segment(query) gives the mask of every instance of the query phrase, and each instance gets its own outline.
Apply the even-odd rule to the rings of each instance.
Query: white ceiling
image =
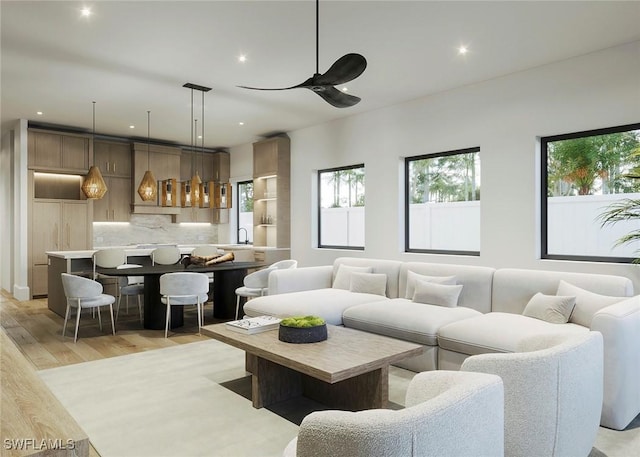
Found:
[[[302,89],[272,92],[249,91],[235,86],[284,87],[302,82],[315,72],[315,1],[195,1],[85,2],[94,12],[88,19],[79,15],[84,2],[1,1],[1,71],[2,123],[19,118],[45,123],[91,129],[91,101],[96,101],[96,131],[105,135],[147,137],[146,110],[151,110],[151,138],[184,144],[190,144],[190,91],[181,86],[187,82],[212,87],[205,102],[205,143],[208,148],[227,147],[254,141],[260,136],[276,132],[289,131],[345,117],[640,39],[640,1],[537,2],[324,1],[320,1],[320,70],[322,74],[339,56],[357,51],[368,59],[368,68],[359,78],[347,84],[349,93],[362,97],[360,104],[347,109],[335,109],[312,92]],[[463,43],[471,50],[465,57],[457,54],[456,48]],[[196,117],[200,117],[200,92],[196,93]],[[248,62],[238,63],[240,53],[246,54]]]

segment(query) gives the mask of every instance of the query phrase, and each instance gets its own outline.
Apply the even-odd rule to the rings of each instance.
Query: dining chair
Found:
[[[141,298],[144,294],[144,276],[123,276],[119,278],[119,293],[116,308],[116,322],[118,319],[120,306],[121,304],[122,296],[125,296],[126,310],[128,315],[129,296],[136,296],[138,307],[140,323],[143,323],[142,304]],[[141,265],[133,264],[123,264],[116,267],[118,269],[132,269],[141,267]]]
[[[264,295],[268,286],[268,277],[271,272],[277,269],[277,268],[270,266],[270,267],[262,269],[246,275],[243,281],[243,285],[235,290],[235,294],[237,295],[235,318],[237,321],[240,305],[240,301],[241,297],[247,298],[258,297]]]
[[[71,308],[76,308],[76,321],[74,339],[74,344],[77,340],[81,310],[86,308],[93,309],[97,308],[100,328],[102,330],[100,307],[105,306],[109,306],[113,334],[115,335],[115,328],[113,312],[113,304],[115,301],[115,297],[107,294],[103,294],[103,285],[97,281],[83,277],[65,273],[61,273],[63,286],[67,302],[62,334],[63,338],[65,334],[67,322],[69,318]]]
[[[168,246],[164,247],[160,247],[153,250],[151,254],[152,264],[153,265],[157,264],[162,265],[172,265],[177,263],[181,260],[181,255],[180,251],[177,246]]]
[[[213,245],[202,245],[195,247],[191,254],[191,255],[197,256],[206,257],[224,254],[225,252],[224,250],[220,249]],[[215,306],[213,300],[214,274],[210,272],[205,274],[207,275],[209,282],[209,289],[208,294],[209,298],[208,302],[212,303],[212,307]],[[202,318],[204,324],[204,308],[205,304],[203,304]]]
[[[160,291],[162,304],[166,304],[166,316],[165,337],[167,339],[170,320],[171,310],[171,306],[197,305],[198,329],[199,334],[202,324],[202,304],[208,300],[208,295],[209,284],[207,276],[202,273],[188,272],[164,273],[160,278]]]

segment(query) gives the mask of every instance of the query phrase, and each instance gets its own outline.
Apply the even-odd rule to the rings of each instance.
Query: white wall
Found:
[[[540,260],[538,137],[640,122],[640,41],[487,81],[321,125],[290,132],[292,153],[291,182],[292,257],[297,259],[301,266],[326,264],[343,255],[450,263],[621,274],[633,278],[636,289],[640,292],[640,270],[634,265]],[[403,253],[402,157],[475,146],[481,146],[482,176],[481,252],[479,257],[416,254]],[[365,162],[366,176],[366,243],[364,251],[316,250],[316,201],[313,175],[319,169],[356,164]]]
[[[7,291],[11,291],[13,282],[13,272],[12,268],[13,256],[13,225],[8,221],[12,221],[13,203],[13,176],[12,171],[13,167],[12,163],[13,151],[13,131],[7,131],[2,133],[0,153],[0,259],[0,289]]]

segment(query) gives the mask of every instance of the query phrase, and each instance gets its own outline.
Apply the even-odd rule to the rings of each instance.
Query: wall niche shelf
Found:
[[[254,196],[259,196],[254,201],[254,244],[271,247],[290,248],[290,140],[286,137],[275,137],[253,143],[253,160]]]

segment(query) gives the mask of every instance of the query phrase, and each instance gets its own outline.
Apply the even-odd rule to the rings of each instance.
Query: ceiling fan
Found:
[[[300,84],[289,87],[281,88],[261,88],[242,86],[237,86],[242,88],[256,90],[286,90],[298,88],[305,88],[313,91],[334,107],[341,108],[349,107],[356,104],[361,100],[359,97],[347,94],[337,89],[335,85],[346,83],[356,78],[362,74],[366,68],[367,64],[366,60],[362,55],[355,53],[350,53],[341,57],[323,74],[319,74],[319,0],[316,0],[316,71],[314,75]]]

